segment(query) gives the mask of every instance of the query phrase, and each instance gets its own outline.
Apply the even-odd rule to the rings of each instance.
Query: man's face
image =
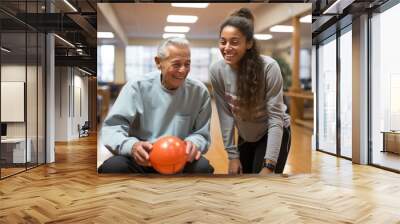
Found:
[[[155,58],[157,66],[161,71],[162,75],[162,82],[164,86],[168,89],[173,90],[178,88],[183,83],[187,76],[190,70],[190,50],[188,47],[169,45],[166,50],[167,50],[167,57],[163,59],[157,57]]]

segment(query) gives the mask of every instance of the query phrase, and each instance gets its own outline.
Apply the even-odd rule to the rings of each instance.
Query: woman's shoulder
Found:
[[[279,65],[276,60],[269,56],[262,55],[265,65],[264,66],[264,75],[267,83],[274,83],[282,79],[282,77]]]
[[[265,55],[261,55],[262,60],[263,59],[265,66],[266,67],[273,65],[277,63],[277,61],[270,56]]]
[[[264,72],[266,75],[270,73],[273,73],[274,75],[280,75],[280,68],[278,62],[270,56],[262,55],[261,56],[264,62]],[[277,74],[276,70],[277,71],[279,71],[279,74]]]
[[[227,65],[223,59],[219,59],[221,60],[218,60],[212,63],[209,68],[210,72],[215,75],[215,73],[219,73],[222,69],[225,69]]]

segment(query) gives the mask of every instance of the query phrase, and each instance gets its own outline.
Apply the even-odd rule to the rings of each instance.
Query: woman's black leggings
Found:
[[[264,135],[259,141],[255,142],[246,142],[239,136],[238,144],[238,148],[240,153],[240,160],[242,167],[243,173],[256,173],[260,172],[263,167],[264,161],[265,161],[264,156],[265,156],[268,137],[268,134]],[[280,151],[277,163],[275,169],[275,173],[282,173],[284,169],[289,152],[291,143],[291,132],[290,127],[283,128],[283,133]]]

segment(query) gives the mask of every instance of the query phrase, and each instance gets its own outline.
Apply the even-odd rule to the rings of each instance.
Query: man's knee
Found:
[[[131,159],[127,158],[129,157],[118,155],[117,155],[110,158],[103,162],[103,164],[98,168],[98,172],[101,173],[131,173],[135,171],[132,168],[133,165]]]
[[[186,173],[200,173],[209,174],[213,174],[214,170],[214,169],[209,162],[205,157],[201,156],[200,159],[191,163],[187,163],[185,167],[183,172]]]

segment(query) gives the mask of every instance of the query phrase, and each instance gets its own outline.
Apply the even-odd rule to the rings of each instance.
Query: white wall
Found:
[[[42,68],[34,66],[17,64],[3,64],[1,67],[1,80],[14,82],[16,81],[25,83],[26,87],[26,108],[25,105],[21,108],[23,115],[26,111],[26,120],[21,122],[7,122],[7,138],[24,138],[26,134],[31,144],[30,146],[32,153],[33,162],[36,162],[36,158],[39,158],[39,163],[44,163],[44,127],[45,123],[44,118],[44,88]],[[9,113],[13,113],[11,108],[4,107],[0,109]],[[24,94],[23,89],[21,94]],[[40,155],[37,157],[37,152]],[[2,96],[3,98],[8,96]],[[27,81],[25,80],[27,76]]]
[[[25,65],[2,65],[1,68],[1,80],[4,81],[15,81],[24,82],[26,83],[25,77],[26,73],[26,68],[29,75],[33,72],[37,73],[36,72],[36,68],[32,66],[25,67]],[[25,137],[25,122],[7,122],[7,136],[10,137]],[[35,88],[35,92],[28,92],[27,95],[29,97],[36,96],[36,90]],[[1,108],[1,110],[6,110],[9,108]],[[29,116],[27,120],[31,120]],[[27,98],[28,102],[30,102],[29,98],[28,100]],[[27,89],[30,90],[32,89]]]
[[[78,124],[83,125],[85,121],[88,121],[88,104],[89,106],[88,99],[88,78],[79,75],[83,73],[81,73],[77,70],[75,68],[74,73],[74,97],[73,95],[74,102],[74,106],[72,116],[73,116],[72,123],[72,130],[71,135],[72,133],[73,138],[78,137],[78,130],[77,128]]]
[[[56,67],[55,70],[55,141],[67,141],[68,137],[67,133],[68,133],[67,126],[68,128],[67,121],[67,117],[69,117],[68,106],[68,102],[69,98],[68,93],[69,78],[68,73],[69,69],[66,67]]]
[[[79,138],[78,137],[78,124],[83,125],[88,119],[88,81],[87,77],[83,77],[81,72],[75,68],[67,67],[56,67],[55,100],[55,116],[56,124],[55,141],[67,141]]]

